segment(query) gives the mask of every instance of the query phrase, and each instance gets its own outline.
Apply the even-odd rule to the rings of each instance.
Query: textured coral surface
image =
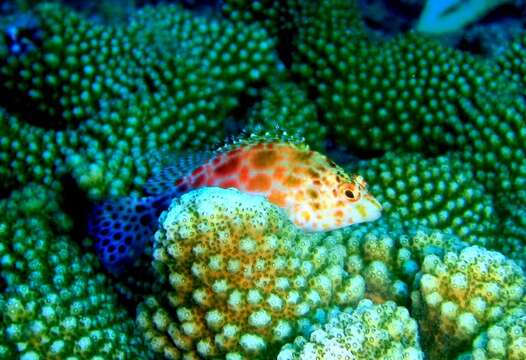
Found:
[[[355,0],[243,0],[205,1],[102,1],[90,7],[80,1],[4,1],[0,3],[0,359],[301,359],[526,359],[526,78],[526,32],[504,46],[488,59],[410,30],[383,38],[369,29]],[[281,209],[263,198],[232,189],[204,188],[174,199],[158,220],[158,228],[138,266],[125,278],[116,277],[103,269],[85,228],[93,206],[105,200],[144,195],[143,185],[185,153],[210,149],[229,138],[267,131],[292,134],[367,181],[369,190],[384,207],[381,219],[330,232],[308,233],[296,228]]]

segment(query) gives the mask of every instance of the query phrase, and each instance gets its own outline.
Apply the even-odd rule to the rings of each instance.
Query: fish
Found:
[[[111,273],[118,275],[142,256],[146,247],[152,242],[157,220],[162,212],[167,209],[173,199],[192,190],[205,187],[235,188],[240,191],[266,197],[270,202],[283,209],[291,221],[299,228],[307,232],[329,231],[364,222],[373,221],[381,216],[382,206],[368,190],[368,186],[362,176],[348,173],[322,153],[310,149],[305,143],[281,138],[255,136],[248,139],[240,140],[211,152],[193,152],[173,159],[174,165],[165,168],[148,180],[144,187],[145,197],[128,197],[107,201],[96,207],[89,221],[88,232],[95,241],[95,250],[107,270]]]

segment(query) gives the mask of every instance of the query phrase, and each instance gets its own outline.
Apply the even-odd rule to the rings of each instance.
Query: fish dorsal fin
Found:
[[[148,180],[144,187],[145,192],[149,195],[159,195],[174,190],[175,184],[178,179],[189,174],[194,170],[208,161],[218,154],[227,152],[240,147],[261,143],[271,143],[275,142],[291,144],[307,151],[309,148],[302,137],[280,129],[277,125],[274,131],[267,131],[257,125],[245,129],[240,135],[231,138],[215,150],[192,151],[180,153],[156,154],[162,158],[156,161],[169,165],[161,168]]]
[[[178,179],[189,174],[194,170],[208,161],[215,155],[215,151],[204,150],[206,151],[192,151],[180,153],[175,153],[170,155],[170,160],[164,160],[163,162],[169,163],[171,165],[162,168],[150,178],[148,180],[144,186],[144,191],[149,195],[159,195],[174,190],[175,184]]]
[[[215,151],[220,153],[229,151],[239,147],[261,143],[275,143],[273,142],[285,143],[306,149],[307,151],[309,148],[303,137],[286,131],[280,128],[277,124],[276,129],[269,131],[258,125],[254,125],[244,129],[240,135],[231,138]]]

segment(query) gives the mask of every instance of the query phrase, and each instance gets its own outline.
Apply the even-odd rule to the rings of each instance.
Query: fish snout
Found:
[[[383,207],[376,198],[375,198],[371,195],[368,194],[363,197],[364,201],[364,206],[367,210],[367,219],[364,220],[366,221],[372,221],[376,220],[381,217]]]

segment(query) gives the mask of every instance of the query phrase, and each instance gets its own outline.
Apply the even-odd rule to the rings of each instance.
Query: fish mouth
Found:
[[[368,194],[364,196],[380,213],[383,209],[383,207],[378,201],[377,199],[372,196]]]

